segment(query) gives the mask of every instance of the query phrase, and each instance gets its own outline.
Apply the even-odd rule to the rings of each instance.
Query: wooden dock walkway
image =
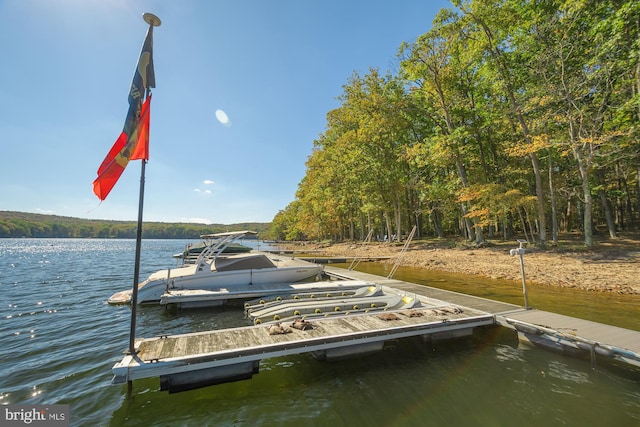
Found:
[[[556,351],[571,354],[589,352],[593,365],[597,356],[603,356],[636,367],[640,367],[640,332],[554,313],[533,309],[528,310],[520,306],[435,288],[394,280],[359,272],[350,271],[346,272],[342,269],[325,267],[328,272],[339,277],[346,277],[381,284],[438,299],[493,314],[496,320],[496,324],[517,330],[521,340]]]
[[[335,277],[347,279],[358,280],[374,284],[379,284],[403,291],[409,294],[413,294],[448,302],[457,305],[493,314],[506,312],[523,309],[517,305],[492,300],[484,298],[426,286],[383,277],[357,271],[351,271],[331,266],[325,266],[325,272]]]
[[[402,312],[389,312],[327,317],[311,321],[312,329],[304,330],[288,328],[287,333],[271,334],[269,324],[136,340],[136,355],[127,355],[113,367],[114,385],[141,378],[160,377],[161,390],[175,392],[230,381],[250,378],[259,371],[259,360],[308,352],[321,359],[329,359],[381,350],[385,341],[415,336],[423,336],[425,340],[440,340],[470,335],[476,327],[499,325],[516,330],[521,338],[537,345],[563,352],[590,354],[594,364],[597,357],[603,357],[640,368],[640,332],[610,326],[537,310],[527,310],[520,306],[344,269],[326,266],[325,271],[336,278],[361,280],[406,295],[414,296],[424,302],[424,307]],[[452,311],[434,310],[438,306],[460,308]]]
[[[495,324],[492,315],[471,311],[450,315],[445,318],[429,314],[426,309],[412,311],[423,312],[422,316],[397,315],[395,320],[384,320],[374,314],[349,317],[335,317],[311,322],[313,328],[305,331],[291,328],[289,333],[270,335],[268,325],[262,325],[146,339],[135,342],[138,353],[134,356],[128,355],[113,368],[115,384],[142,378],[160,377],[161,390],[180,391],[218,383],[250,378],[258,372],[260,359],[270,358],[302,353],[313,353],[317,358],[328,359],[381,350],[385,341],[420,335],[432,335],[435,340],[470,335],[475,327]]]

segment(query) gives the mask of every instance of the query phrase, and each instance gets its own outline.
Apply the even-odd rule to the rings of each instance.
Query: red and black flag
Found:
[[[129,107],[123,130],[98,169],[96,178],[93,183],[93,191],[100,200],[105,200],[116,183],[130,160],[148,160],[149,156],[148,146],[149,141],[150,104],[151,95],[144,99],[145,90],[149,88],[155,88],[155,79],[153,61],[153,26],[150,26],[146,36],[135,72],[128,97]]]

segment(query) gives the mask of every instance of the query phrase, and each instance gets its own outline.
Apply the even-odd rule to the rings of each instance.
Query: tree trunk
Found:
[[[573,152],[578,164],[578,168],[581,176],[582,184],[582,189],[584,201],[583,224],[584,240],[585,246],[589,248],[593,246],[592,213],[593,202],[590,187],[588,169],[584,158],[584,154],[581,147],[575,145]]]
[[[610,238],[613,239],[617,238],[616,228],[616,224],[614,219],[613,210],[612,204],[604,188],[605,184],[605,178],[604,173],[601,169],[597,171],[597,176],[600,184],[598,192],[604,213]]]
[[[396,197],[395,215],[396,219],[396,237],[398,242],[402,241],[402,236],[401,232],[402,228],[402,220],[401,211],[402,213],[401,205],[401,201],[399,197]]]
[[[635,188],[636,194],[636,213],[637,211],[639,217],[636,224],[640,224],[640,171],[640,165],[639,163],[636,167],[636,190]]]
[[[469,241],[475,240],[475,236],[474,227],[470,219],[466,217],[467,212],[467,208],[465,203],[461,203],[460,207],[462,215],[462,219],[464,230],[465,239]]]
[[[599,195],[603,209],[604,211],[610,238],[615,239],[618,237],[616,231],[615,221],[614,221],[611,203],[605,191],[602,188],[599,192]]]
[[[572,201],[573,193],[567,196],[567,204],[565,212],[564,220],[565,222],[564,227],[564,231],[565,233],[569,233],[572,229],[572,222],[573,210]]]
[[[524,210],[525,209],[521,207],[518,211],[521,221],[523,229],[524,236],[526,241],[530,242],[532,240],[529,240],[527,232],[527,225],[524,217],[522,213]]]
[[[475,243],[478,244],[479,244],[485,241],[484,240],[482,229],[481,226],[478,226],[477,223],[474,225],[475,235]]]
[[[442,219],[440,214],[438,208],[432,208],[430,212],[430,217],[433,224],[435,236],[440,238],[444,237],[444,232],[442,226]]]
[[[476,227],[469,218],[466,218],[466,214],[468,213],[466,204],[463,202],[461,206],[464,224],[467,232],[467,240],[474,240],[478,243],[482,242],[483,237],[481,232],[477,233]],[[456,147],[455,160],[459,176],[461,180],[463,187],[468,187],[468,179],[465,166],[462,160],[459,152]]]
[[[632,198],[632,192],[629,186],[628,180],[624,177],[622,181],[623,182],[622,193],[625,194],[625,206],[627,214],[627,219],[625,229],[630,230],[637,228],[636,223],[634,219],[633,207]]]
[[[558,225],[557,216],[556,197],[554,188],[553,173],[553,160],[551,150],[549,150],[549,190],[551,202],[552,235],[553,245],[556,246],[558,245]]]
[[[391,241],[392,230],[392,226],[389,214],[386,212],[385,211],[384,216],[386,224],[386,241],[389,242]]]
[[[535,153],[530,154],[534,172],[537,201],[539,236],[539,244],[542,248],[546,246],[546,225],[544,203],[544,197],[542,179],[541,172],[537,157]]]
[[[526,221],[527,224],[529,229],[532,240],[534,240],[534,227],[532,223],[527,210],[525,209],[524,208],[524,213]]]

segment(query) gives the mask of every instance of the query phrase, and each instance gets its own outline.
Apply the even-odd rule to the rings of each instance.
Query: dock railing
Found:
[[[352,261],[348,269],[350,271],[352,271],[359,264],[362,259],[362,256],[356,256]],[[374,230],[370,229],[368,234],[363,242],[364,246],[365,245],[371,242],[372,235]]]
[[[413,238],[415,234],[417,228],[418,227],[414,225],[411,232],[408,237],[401,251],[398,255],[396,260],[391,270],[387,276],[387,279],[391,279],[392,277],[395,273],[399,266],[401,261],[409,246],[409,245]]]

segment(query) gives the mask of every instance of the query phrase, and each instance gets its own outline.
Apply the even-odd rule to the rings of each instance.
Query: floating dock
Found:
[[[516,330],[521,339],[546,348],[571,354],[589,354],[594,365],[599,357],[640,368],[640,332],[536,310],[527,310],[519,306],[349,270],[326,266],[325,271],[338,279],[357,280],[381,286],[385,293],[408,296],[421,300],[422,305],[409,309],[314,318],[298,330],[290,323],[251,326],[187,334],[138,339],[135,344],[136,354],[128,354],[113,367],[113,384],[119,384],[143,378],[159,377],[161,390],[177,392],[225,382],[248,379],[259,372],[260,360],[308,352],[318,359],[333,359],[382,350],[385,341],[416,336],[432,341],[444,340],[472,335],[474,328],[499,325]]]
[[[348,277],[386,285],[405,292],[414,292],[427,297],[443,300],[458,305],[494,314],[495,324],[516,330],[521,341],[528,342],[537,346],[571,355],[589,355],[594,366],[596,361],[595,357],[600,356],[605,360],[614,361],[633,368],[640,368],[640,332],[540,310],[528,309],[515,305],[431,287],[409,283],[393,279],[388,279],[364,273],[344,270],[333,267],[324,268],[336,277]]]

